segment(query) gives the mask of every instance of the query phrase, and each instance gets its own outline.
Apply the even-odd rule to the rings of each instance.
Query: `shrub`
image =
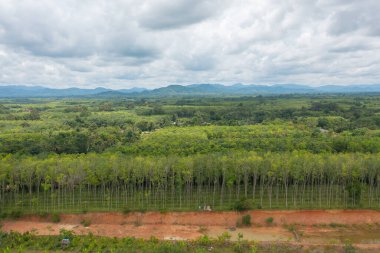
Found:
[[[343,249],[344,253],[355,253],[356,251],[351,242],[350,241],[346,241],[344,246]]]
[[[89,227],[91,225],[91,221],[86,219],[84,220],[82,220],[81,223],[84,227]]]
[[[38,215],[39,217],[44,218],[48,217],[48,212],[42,211],[43,212],[39,212]]]
[[[265,222],[268,224],[272,224],[274,220],[273,217],[269,217],[267,218],[266,218]]]
[[[231,234],[227,233],[229,232],[224,232],[223,234],[217,237],[218,242],[223,243],[229,242],[231,238]]]
[[[233,206],[232,209],[236,211],[244,211],[252,209],[253,203],[252,205],[252,201],[244,197],[236,201]]]
[[[9,213],[9,217],[12,219],[16,219],[20,218],[23,214],[21,210],[13,210]]]
[[[122,209],[122,213],[125,214],[129,214],[131,211],[132,210],[128,207],[126,206]]]
[[[196,240],[196,243],[200,245],[207,246],[211,244],[212,242],[212,240],[206,235],[204,235],[200,237]]]
[[[3,219],[5,219],[7,217],[7,213],[5,212],[0,212],[0,220]]]
[[[246,226],[250,226],[251,224],[251,216],[249,215],[244,215],[242,218],[242,224]]]
[[[58,236],[62,239],[66,239],[73,240],[74,236],[74,233],[73,232],[69,230],[61,229],[60,232],[60,236]]]
[[[53,213],[51,216],[51,221],[54,223],[59,223],[61,220],[60,215],[57,213]]]

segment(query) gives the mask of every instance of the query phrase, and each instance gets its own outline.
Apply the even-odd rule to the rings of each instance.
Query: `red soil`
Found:
[[[253,211],[241,213],[235,212],[175,212],[163,213],[153,212],[124,214],[116,213],[62,214],[60,223],[51,223],[49,217],[43,218],[36,216],[26,216],[16,221],[8,220],[2,222],[2,230],[7,232],[12,231],[24,232],[33,230],[40,235],[57,235],[62,228],[73,231],[78,234],[86,234],[90,232],[96,235],[115,237],[121,237],[130,236],[148,239],[152,236],[160,239],[175,240],[195,239],[203,234],[207,234],[212,237],[216,237],[224,232],[228,232],[232,235],[232,239],[236,239],[238,233],[242,233],[245,239],[260,241],[294,241],[294,234],[286,229],[283,225],[299,224],[303,234],[302,239],[302,244],[323,244],[327,242],[340,243],[346,238],[360,238],[364,239],[355,241],[358,245],[363,244],[380,250],[380,212],[369,210],[313,210],[311,211]],[[244,228],[231,228],[236,226],[236,222],[245,214],[250,214],[253,226]],[[84,227],[81,223],[84,219],[91,222],[90,227]],[[349,224],[350,228],[334,227],[334,224]],[[269,225],[264,221],[269,217],[273,217],[273,224]],[[327,228],[325,224],[333,224]]]
[[[320,224],[328,224],[332,223],[352,225],[353,224],[363,224],[380,223],[380,211],[368,210],[297,210],[293,211],[252,211],[240,213],[238,212],[178,212],[160,213],[156,212],[136,213],[123,214],[114,212],[102,213],[70,214],[61,214],[61,223],[66,224],[78,224],[84,220],[90,220],[92,224],[134,224],[138,223],[143,224],[187,225],[200,226],[235,226],[237,219],[243,215],[247,214],[251,215],[251,222],[255,224],[266,225],[265,221],[268,217],[272,217],[274,222],[278,225],[295,224],[311,225]],[[50,218],[43,218],[36,216],[27,216],[19,220],[27,221],[44,222],[48,222]]]

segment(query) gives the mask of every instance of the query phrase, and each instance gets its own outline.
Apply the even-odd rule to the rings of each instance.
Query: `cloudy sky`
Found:
[[[13,84],[40,85],[54,87],[96,87],[125,88],[137,86],[153,88],[170,84],[211,83],[232,84],[236,83],[257,84],[293,83],[312,85],[335,84],[369,84],[380,83],[380,0],[144,0],[0,0],[0,84]]]

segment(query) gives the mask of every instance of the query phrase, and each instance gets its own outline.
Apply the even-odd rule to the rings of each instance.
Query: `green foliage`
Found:
[[[380,151],[379,136],[376,131],[380,129],[380,118],[378,114],[380,107],[379,96],[327,96],[288,95],[276,97],[190,98],[130,99],[116,99],[111,102],[100,99],[55,100],[51,99],[46,100],[32,99],[23,101],[19,100],[0,100],[0,153],[24,154],[69,153],[76,154],[80,153],[113,151],[118,150],[139,155],[185,155],[236,150],[281,152],[286,151],[303,150],[316,153],[325,152],[364,152],[376,153]],[[318,135],[314,130],[320,128],[329,131]],[[161,145],[164,139],[166,145]]]
[[[59,223],[61,220],[60,214],[56,213],[53,213],[51,216],[51,221],[54,223]]]
[[[212,240],[206,235],[204,235],[200,237],[197,240],[197,244],[204,246],[207,246],[211,244],[212,242]]]
[[[265,222],[268,224],[272,224],[274,220],[273,217],[269,217],[265,219]]]
[[[128,214],[133,211],[127,206],[126,206],[122,209],[122,213],[124,214]]]
[[[227,232],[217,239],[213,239],[206,236],[203,236],[193,241],[164,241],[153,238],[146,240],[127,237],[121,238],[112,238],[96,236],[92,234],[84,235],[75,235],[72,231],[61,229],[59,235],[55,236],[39,236],[29,232],[22,234],[15,232],[5,233],[0,231],[0,235],[2,252],[103,252],[159,253],[191,253],[201,252],[230,253],[236,252],[241,253],[268,252],[303,252],[303,249],[298,246],[292,246],[292,244],[280,243],[268,243],[258,244],[244,240],[243,235],[239,233],[236,241],[230,241],[231,237]],[[343,252],[352,253],[356,251],[350,242],[346,242],[343,248]],[[65,249],[60,248],[62,239],[69,239],[70,243]],[[306,249],[310,251],[324,252],[325,246],[318,248],[313,247]],[[336,247],[331,252],[341,251],[341,248]]]
[[[360,205],[361,195],[362,188],[361,184],[359,180],[354,178],[353,180],[349,181],[347,185],[346,186],[346,191],[348,192],[349,200],[349,204],[354,207]]]
[[[346,240],[345,243],[344,247],[343,248],[343,252],[346,253],[355,253],[356,251],[355,247],[354,247],[350,241]]]
[[[71,241],[73,240],[75,236],[73,232],[71,230],[61,229],[60,232],[59,236],[60,240],[65,239],[69,239]]]
[[[194,155],[185,157],[177,156],[164,157],[160,156],[144,157],[119,154],[53,155],[46,157],[38,157],[7,155],[0,159],[0,190],[3,186],[6,198],[0,199],[3,213],[8,213],[12,210],[24,210],[29,213],[52,212],[63,212],[104,211],[115,210],[124,212],[137,211],[143,212],[153,210],[164,212],[174,210],[198,210],[199,206],[212,206],[213,210],[230,210],[243,211],[258,208],[270,209],[287,208],[376,208],[379,195],[377,180],[380,160],[379,155],[369,154],[313,154],[305,152],[259,153],[242,151],[223,154]],[[31,191],[23,194],[22,189],[29,189],[32,184]],[[12,201],[17,196],[18,202]],[[12,182],[17,183],[9,187]]]
[[[243,216],[238,218],[236,222],[236,227],[242,227],[251,226],[251,216],[247,214],[248,215],[243,215]]]
[[[167,208],[162,208],[158,211],[162,214],[165,214],[169,212],[169,209]]]
[[[251,224],[251,216],[247,214],[248,215],[244,215],[242,218],[242,224],[246,226],[250,226]]]
[[[42,218],[47,218],[49,214],[48,212],[44,211],[40,212],[37,214]]]
[[[81,224],[85,227],[89,227],[91,225],[91,221],[87,219],[85,219],[81,221]]]
[[[240,198],[240,199],[236,201],[232,207],[232,210],[238,211],[242,211],[251,210],[253,206],[252,201],[250,199],[243,197]]]
[[[286,95],[278,96],[155,98],[117,98],[110,100],[90,98],[62,99],[0,99],[0,185],[2,213],[8,214],[13,210],[22,210],[27,213],[72,211],[76,212],[117,210],[126,213],[132,210],[143,212],[150,210],[196,210],[201,206],[212,206],[213,211],[230,209],[241,211],[257,208],[269,209],[294,208],[378,208],[379,191],[378,176],[380,172],[380,97],[376,95]]]
[[[21,210],[15,209],[17,210],[12,210],[8,215],[9,218],[14,219],[18,219],[22,217],[23,213]]]
[[[230,241],[231,237],[231,234],[227,232],[223,232],[221,236],[220,234],[217,238],[218,242],[222,244],[226,244],[225,243]]]
[[[5,219],[8,215],[6,212],[0,211],[0,220],[3,219]]]

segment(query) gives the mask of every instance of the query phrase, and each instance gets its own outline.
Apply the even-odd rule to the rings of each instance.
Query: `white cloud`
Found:
[[[286,0],[282,1],[268,0],[180,0],[176,1],[162,0],[118,0],[114,1],[100,0],[64,0],[19,0],[0,0],[0,84],[36,84],[54,87],[67,87],[71,86],[88,87],[104,86],[116,88],[125,88],[135,86],[156,87],[174,83],[258,83],[262,84],[281,83],[299,83],[312,85],[329,84],[378,83],[380,64],[380,3],[376,0]]]

